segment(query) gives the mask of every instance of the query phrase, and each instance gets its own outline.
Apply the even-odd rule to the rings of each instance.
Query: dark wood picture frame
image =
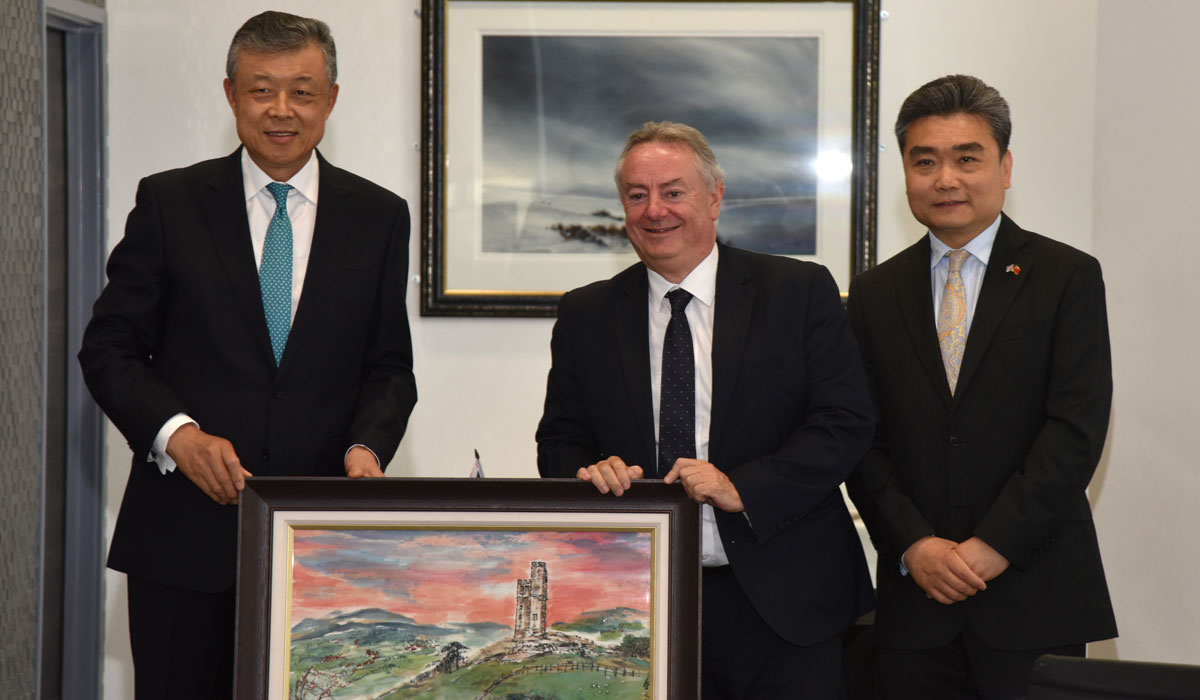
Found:
[[[328,514],[332,523],[336,514],[348,513],[383,519],[433,513],[451,519],[429,530],[454,529],[453,520],[458,514],[473,523],[495,517],[500,528],[521,529],[509,524],[513,518],[561,517],[590,525],[560,526],[567,534],[602,530],[607,517],[616,531],[631,517],[646,515],[666,523],[661,558],[667,565],[667,581],[663,596],[653,593],[653,603],[666,611],[666,663],[652,668],[666,668],[665,699],[658,695],[655,700],[691,700],[699,696],[700,545],[699,506],[687,498],[682,489],[654,481],[640,482],[620,498],[598,493],[590,483],[567,479],[372,479],[263,477],[249,479],[240,497],[235,682],[236,700],[267,700],[270,687],[273,602],[285,592],[272,590],[279,547],[291,546],[276,540],[276,515],[320,521]],[[373,524],[366,528],[387,529],[387,525]]]
[[[561,292],[486,289],[487,284],[471,284],[472,288],[452,289],[447,284],[451,256],[447,249],[447,102],[446,47],[448,4],[453,0],[422,0],[422,125],[421,260],[420,268],[421,314],[428,316],[473,316],[554,317]],[[877,212],[879,27],[880,0],[826,0],[825,4],[853,4],[853,70],[851,144],[853,168],[850,185],[849,219],[850,277],[874,264]],[[703,5],[729,5],[733,11],[740,0],[698,0]],[[630,13],[637,13],[640,0],[617,0]],[[817,0],[766,0],[770,3],[788,1],[798,6],[818,4]],[[529,0],[531,7],[541,3],[562,5],[564,0]],[[582,279],[579,285],[595,280]]]

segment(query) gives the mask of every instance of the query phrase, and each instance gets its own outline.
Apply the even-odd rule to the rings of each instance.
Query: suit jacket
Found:
[[[818,265],[720,247],[717,273],[712,354],[713,376],[709,461],[728,474],[744,502],[752,528],[743,515],[716,511],[717,525],[734,574],[750,601],[778,634],[796,644],[807,645],[830,638],[872,606],[872,594],[861,546],[838,486],[867,449],[873,425],[872,410],[854,340],[829,272]],[[656,457],[648,336],[648,279],[645,267],[639,263],[612,278],[570,292],[562,298],[552,340],[552,357],[544,414],[537,431],[539,472],[545,477],[575,477],[577,470],[612,454],[653,471]]]
[[[930,648],[948,644],[965,625],[992,647],[1014,650],[1068,645],[1115,636],[1116,630],[1086,492],[1106,437],[1112,389],[1111,366],[1103,284],[1099,262],[1076,249],[1024,230],[1003,215],[984,277],[954,396],[950,394],[936,336],[930,276],[929,237],[853,280],[847,307],[863,353],[879,417],[875,443],[847,485],[866,524],[879,555],[876,630],[878,643],[895,648]],[[929,534],[960,542],[977,535],[1007,558],[1012,565],[973,598],[947,607],[929,599],[912,579],[899,574],[899,558],[914,541]]]
[[[109,553],[109,566],[151,581],[193,590],[215,592],[231,587],[235,573],[237,508],[216,504],[178,470],[164,475],[146,459],[156,434],[168,418],[182,411],[193,417],[204,431],[230,440],[244,466],[255,475],[344,475],[343,456],[352,444],[365,444],[386,465],[396,450],[416,400],[410,336],[405,303],[410,216],[404,199],[320,159],[318,205],[309,265],[289,338],[278,369],[271,351],[247,217],[239,150],[229,156],[143,178],[123,236],[106,265],[109,281],[95,305],[79,355],[88,389],[128,442],[135,456]]]

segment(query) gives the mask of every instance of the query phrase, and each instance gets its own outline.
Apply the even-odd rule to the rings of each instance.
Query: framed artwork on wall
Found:
[[[628,135],[649,120],[686,122],[704,132],[727,175],[718,239],[733,246],[820,262],[828,267],[844,291],[852,274],[868,266],[874,254],[879,0],[764,2],[583,2],[572,0],[423,0],[423,114],[421,230],[421,311],[426,315],[551,316],[563,291],[611,276],[638,260],[624,232],[624,215],[614,182],[614,165]]]
[[[698,686],[699,562],[699,510],[679,488],[653,482],[640,483],[618,500],[576,480],[251,478],[240,498],[238,603],[235,683],[237,700],[290,700],[356,698],[592,697],[600,688],[605,697],[633,700],[695,698]]]

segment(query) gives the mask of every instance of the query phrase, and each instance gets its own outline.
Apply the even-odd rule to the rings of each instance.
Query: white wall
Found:
[[[1013,1],[911,0],[882,0],[888,18],[881,23],[880,142],[885,148],[880,160],[878,261],[884,260],[915,241],[925,231],[910,215],[904,193],[903,172],[892,127],[903,98],[929,80],[950,73],[974,74],[998,89],[1010,104],[1014,125],[1010,147],[1013,153],[1013,187],[1009,190],[1005,210],[1023,227],[1046,234],[1087,251],[1091,249],[1092,197],[1090,176],[1092,165],[1096,39],[1096,0],[1017,0]]]
[[[1174,28],[1174,45],[1189,46],[1184,27],[1196,26],[1196,12],[1186,0],[1155,5],[1153,25],[1133,0],[1016,0],[984,2],[953,0],[883,0],[890,17],[882,24],[880,214],[878,258],[886,259],[922,233],[906,210],[902,173],[890,127],[902,98],[928,79],[952,72],[974,73],[1001,89],[1014,113],[1014,184],[1007,209],[1021,224],[1098,254],[1106,265],[1118,372],[1118,396],[1111,447],[1098,493],[1097,512],[1123,639],[1103,651],[1131,658],[1200,660],[1196,610],[1185,611],[1184,586],[1197,579],[1196,546],[1172,538],[1154,515],[1185,513],[1184,494],[1200,495],[1193,472],[1172,447],[1167,429],[1190,414],[1183,387],[1197,388],[1181,356],[1150,366],[1123,336],[1134,323],[1179,318],[1149,311],[1153,295],[1144,280],[1157,276],[1143,245],[1131,250],[1124,233],[1138,226],[1133,242],[1162,239],[1183,225],[1182,216],[1166,213],[1187,195],[1184,185],[1171,189],[1159,164],[1170,165],[1176,183],[1197,183],[1192,163],[1140,148],[1142,106],[1126,94],[1160,64],[1151,54],[1126,67],[1129,81],[1097,84],[1097,50],[1103,71],[1121,59],[1130,44],[1168,50],[1151,29],[1161,24]],[[329,21],[338,40],[341,92],[321,149],[332,161],[394,190],[415,206],[419,199],[420,46],[418,0],[279,0],[268,5],[237,0],[108,0],[110,247],[120,237],[139,176],[230,152],[238,142],[221,90],[224,54],[233,31],[248,17],[269,6]],[[548,358],[549,320],[420,318],[416,313],[417,284],[409,288],[419,400],[406,437],[389,471],[392,476],[464,476],[478,447],[489,476],[535,477],[533,433],[541,408]],[[124,604],[124,577],[108,575],[105,698],[133,697]],[[110,531],[128,471],[129,454],[119,433],[109,431],[108,513]],[[1137,191],[1165,222],[1147,235],[1141,210],[1136,224],[1120,224],[1130,189]],[[1156,132],[1159,153],[1191,133],[1179,128]],[[1139,573],[1154,570],[1154,581],[1178,587],[1171,599]],[[1093,205],[1093,160],[1099,173]],[[1114,124],[1105,120],[1112,111],[1125,119]],[[1174,276],[1186,280],[1178,256]],[[1194,320],[1185,339],[1198,340]],[[414,274],[419,248],[415,237],[412,252]],[[1137,546],[1149,534],[1155,546]]]
[[[1200,472],[1197,468],[1197,398],[1200,394],[1200,373],[1196,369],[1196,348],[1200,346],[1200,282],[1195,270],[1200,254],[1195,205],[1200,181],[1200,150],[1195,135],[1199,102],[1194,74],[1200,58],[1193,31],[1200,22],[1200,3],[1184,0],[1141,3],[1100,0],[1096,146],[1094,250],[1104,264],[1115,371],[1115,401],[1101,489],[1093,489],[1095,514],[1121,633],[1112,650],[1121,657],[1200,664],[1200,599],[1195,595],[1200,575],[1199,514]]]

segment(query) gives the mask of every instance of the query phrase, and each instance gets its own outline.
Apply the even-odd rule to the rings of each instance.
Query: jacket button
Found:
[[[956,448],[962,445],[963,442],[958,436],[952,435],[949,438],[949,442],[950,446]]]
[[[285,392],[278,390],[272,392],[272,397],[276,399],[283,399],[285,396]]]
[[[271,450],[267,447],[262,447],[260,454],[263,459],[269,459]]]

